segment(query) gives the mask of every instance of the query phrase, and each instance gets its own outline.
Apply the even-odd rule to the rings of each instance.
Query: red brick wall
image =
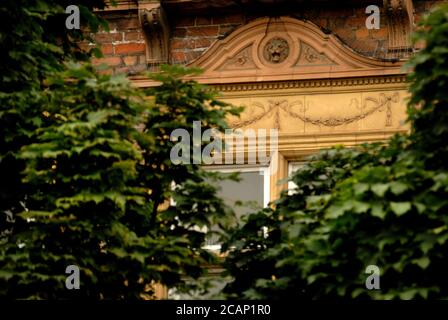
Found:
[[[252,20],[258,17],[251,15],[233,14],[228,16],[197,16],[180,18],[174,22],[171,44],[171,62],[184,64],[192,61],[201,55],[213,42],[229,33],[239,26]],[[385,47],[387,39],[387,29],[385,20],[381,21],[380,30],[368,30],[365,26],[366,17],[365,10],[365,6],[349,9],[311,9],[298,13],[292,13],[291,16],[300,19],[309,20],[321,27],[330,30],[334,33],[344,42],[355,50],[366,55],[379,55],[381,49]]]
[[[373,56],[379,56],[382,48],[387,47],[387,34],[388,36],[386,15],[381,12],[380,17],[380,29],[376,30],[370,30],[366,28],[365,23],[368,16],[365,12],[366,7],[364,6],[354,7],[350,9],[336,9],[331,10],[319,9],[311,10],[295,15],[298,18],[309,20],[321,27],[337,35],[343,42],[356,51],[364,55]]]
[[[264,15],[252,15],[240,13],[220,14],[212,11],[208,14],[196,15],[168,15],[171,31],[169,62],[176,64],[186,64],[196,59],[216,41],[225,37],[238,27]],[[382,50],[387,49],[387,18],[385,14],[381,14],[381,28],[377,30],[368,30],[365,26],[366,17],[364,5],[342,8],[335,6],[325,6],[311,8],[289,13],[290,16],[300,19],[310,20],[319,26],[336,34],[342,41],[355,50],[362,54],[370,56],[382,56]],[[94,35],[95,40],[100,44],[105,58],[93,60],[95,64],[106,63],[110,68],[104,72],[115,73],[124,72],[133,75],[147,69],[146,65],[144,36],[140,26],[136,10],[127,10],[100,13],[110,22],[110,32],[100,32]],[[417,20],[434,5],[444,1],[415,1],[415,19]]]
[[[184,17],[177,19],[173,19],[173,24],[172,37],[170,45],[170,63],[183,64],[190,62],[200,56],[216,40],[224,37],[236,28],[246,22],[246,17],[242,14],[229,14],[231,15],[212,16],[194,16]]]
[[[136,11],[129,11],[127,12],[105,13],[101,14],[109,21],[109,32],[102,30],[98,33],[93,35],[94,40],[101,46],[104,58],[98,59],[94,59],[93,63],[98,66],[105,63],[109,68],[103,72],[112,73],[126,73],[130,75],[137,74],[146,69],[146,59],[145,52],[146,48],[144,39],[144,35],[141,29]],[[94,46],[93,42],[90,46]]]

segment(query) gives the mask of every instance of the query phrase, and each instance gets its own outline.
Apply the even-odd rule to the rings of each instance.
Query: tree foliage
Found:
[[[2,147],[1,160],[2,171],[9,174],[8,179],[2,180],[2,215],[7,212],[0,244],[0,295],[10,298],[39,299],[89,298],[96,299],[137,299],[153,297],[155,282],[188,290],[184,280],[188,277],[197,278],[206,272],[204,265],[216,262],[216,257],[203,248],[210,226],[218,224],[224,226],[232,220],[233,214],[216,195],[216,189],[209,182],[215,176],[207,173],[197,164],[176,166],[170,162],[170,151],[175,142],[170,140],[171,129],[180,127],[192,131],[192,120],[202,120],[203,128],[225,129],[226,125],[223,119],[229,113],[236,114],[238,110],[215,99],[215,93],[193,81],[182,79],[198,71],[177,67],[164,67],[161,73],[149,76],[162,84],[146,91],[134,88],[127,79],[119,76],[99,75],[88,62],[79,62],[74,42],[80,38],[60,35],[49,21],[58,16],[65,2],[22,1],[16,4],[8,2],[9,8],[15,15],[30,15],[29,19],[36,27],[32,40],[10,50],[31,55],[33,66],[17,66],[12,62],[6,73],[17,76],[9,85],[4,81],[1,96]],[[70,265],[79,266],[81,290],[67,290],[65,269]],[[42,50],[47,44],[68,43],[54,52]],[[89,11],[95,3],[86,7],[85,16],[94,17]],[[40,48],[46,56],[38,57]]]
[[[8,233],[14,214],[23,210],[23,201],[27,191],[25,187],[21,182],[21,172],[24,168],[24,162],[17,156],[21,147],[33,142],[35,130],[50,123],[51,119],[41,116],[46,107],[42,105],[40,98],[41,91],[45,89],[45,78],[52,73],[63,68],[62,61],[67,59],[86,60],[93,53],[99,54],[99,49],[93,49],[89,52],[84,52],[79,48],[78,43],[83,40],[91,40],[86,32],[79,30],[69,30],[65,28],[65,8],[72,3],[68,0],[3,0],[0,9],[0,18],[2,22],[0,29],[1,63],[0,68],[0,177],[0,236]],[[104,0],[84,0],[76,2],[80,9],[80,18],[83,28],[95,32],[100,26],[107,29],[107,23],[92,13],[93,8],[104,8]]]
[[[448,122],[447,116],[448,96],[446,90],[448,75],[448,6],[444,5],[424,18],[416,38],[425,41],[426,47],[410,61],[414,70],[410,77],[411,98],[408,107],[408,121],[412,128],[410,134],[394,136],[387,146],[367,145],[353,149],[335,148],[316,155],[291,178],[297,185],[292,194],[284,193],[274,209],[267,209],[249,216],[246,222],[232,233],[225,249],[229,249],[228,271],[235,279],[224,289],[229,297],[246,298],[339,298],[380,299],[448,298],[448,285],[445,273],[448,267],[447,251],[448,247],[448,199],[447,144]],[[381,272],[381,290],[367,290],[365,284],[368,275],[365,270],[368,265],[377,265]],[[269,228],[267,238],[260,231],[262,226]]]

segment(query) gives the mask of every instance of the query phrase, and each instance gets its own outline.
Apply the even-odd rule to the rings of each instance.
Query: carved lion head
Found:
[[[287,57],[289,53],[289,47],[288,43],[285,39],[279,38],[273,38],[265,45],[264,52],[264,58],[268,61],[274,63],[279,63],[284,61]]]

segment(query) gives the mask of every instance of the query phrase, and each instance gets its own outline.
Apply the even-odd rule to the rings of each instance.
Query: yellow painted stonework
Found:
[[[279,186],[276,181],[286,178],[288,162],[302,161],[306,156],[336,144],[351,146],[365,142],[384,141],[397,132],[405,131],[407,127],[404,121],[406,117],[406,99],[408,95],[405,82],[401,81],[393,84],[387,83],[370,84],[368,80],[364,85],[352,86],[318,87],[300,89],[285,89],[249,90],[245,89],[223,92],[222,99],[232,104],[245,107],[244,111],[239,118],[233,117],[228,119],[232,128],[251,129],[269,129],[274,128],[279,130],[279,141],[278,154],[274,156],[279,163],[278,172],[272,177],[271,190],[271,199],[275,199],[285,185]]]

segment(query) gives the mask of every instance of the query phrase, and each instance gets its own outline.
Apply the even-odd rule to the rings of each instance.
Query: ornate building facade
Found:
[[[294,0],[154,0],[117,1],[118,5],[99,12],[110,24],[110,31],[94,34],[95,40],[100,43],[105,57],[95,62],[109,64],[108,73],[126,73],[138,88],[156,85],[139,73],[146,70],[153,70],[165,63],[201,67],[205,72],[194,79],[217,89],[223,100],[245,107],[241,117],[228,119],[233,128],[278,129],[278,149],[271,156],[266,168],[275,164],[277,169],[274,174],[261,176],[257,172],[267,169],[259,165],[218,166],[214,169],[224,171],[241,171],[243,178],[239,185],[223,183],[223,196],[229,200],[254,200],[261,207],[276,199],[286,186],[285,178],[311,154],[336,144],[351,146],[366,142],[385,141],[393,134],[409,130],[405,122],[407,91],[405,62],[419,47],[411,44],[411,33],[419,19],[440,1],[394,0]],[[379,28],[369,29],[365,22],[373,11],[365,10],[372,5],[379,9]]]
[[[286,184],[278,184],[309,155],[321,149],[337,144],[351,146],[365,142],[384,141],[394,133],[407,130],[404,122],[406,106],[406,71],[402,65],[419,48],[411,45],[410,35],[418,19],[440,1],[378,0],[305,1],[273,0],[162,0],[118,1],[118,5],[99,12],[110,23],[110,31],[94,34],[95,40],[100,43],[105,57],[94,62],[109,64],[109,73],[127,73],[137,87],[145,87],[155,85],[139,73],[146,70],[156,70],[159,64],[167,63],[201,67],[205,72],[196,78],[199,82],[211,85],[221,93],[223,100],[246,107],[241,117],[228,120],[233,128],[279,129],[278,151],[270,157],[279,169],[263,182],[263,203],[274,200]],[[379,10],[379,29],[369,29],[365,22],[370,15],[366,7],[375,5]]]

